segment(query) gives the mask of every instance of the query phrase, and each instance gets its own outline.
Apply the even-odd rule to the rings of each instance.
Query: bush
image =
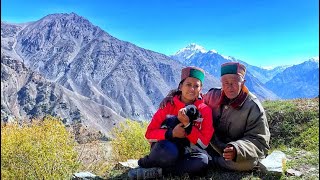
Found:
[[[112,149],[113,153],[113,157],[115,161],[125,161],[128,159],[137,159],[149,153],[150,147],[150,143],[146,140],[144,135],[146,130],[147,124],[146,122],[139,122],[127,120],[124,122],[120,123],[118,127],[117,127],[112,130],[112,134],[114,138],[111,142]]]
[[[310,151],[314,151],[318,152],[319,150],[319,119],[313,119],[311,122],[306,125],[307,127],[298,137],[293,140],[293,144],[297,147],[299,147],[305,150]]]
[[[23,123],[19,125],[16,123],[1,125],[1,179],[70,179],[71,175],[77,170],[78,166],[76,159],[77,155],[74,149],[75,145],[75,142],[63,125],[57,118],[51,117],[46,117],[42,120],[34,120],[30,123]]]
[[[283,145],[293,147],[298,145],[294,143],[294,139],[301,135],[301,132],[305,132],[310,126],[311,119],[317,119],[319,115],[318,111],[316,108],[305,106],[302,102],[297,100],[293,101],[264,101],[263,105],[265,109],[270,129],[271,137],[270,142],[271,148],[277,148]]]

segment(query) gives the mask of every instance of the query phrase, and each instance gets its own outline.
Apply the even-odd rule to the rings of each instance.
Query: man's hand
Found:
[[[166,97],[160,102],[159,108],[162,109],[165,107],[168,102],[171,102],[169,103],[173,104],[173,98],[174,96],[179,94],[180,90],[179,92],[177,89],[172,89],[174,90],[170,90],[170,91]]]
[[[179,124],[175,126],[175,127],[172,131],[172,136],[178,138],[185,138],[186,134],[184,127],[183,129],[183,125],[184,124],[180,123]]]
[[[227,145],[227,146],[223,151],[223,158],[226,160],[234,160],[234,159],[236,155],[236,149],[231,145]]]

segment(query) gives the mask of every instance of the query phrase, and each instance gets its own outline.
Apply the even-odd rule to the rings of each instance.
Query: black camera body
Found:
[[[200,116],[200,114],[195,105],[188,105],[184,108],[186,108],[186,114],[189,118],[190,124],[192,125],[194,120],[198,119]],[[173,116],[166,119],[165,120],[160,127],[170,129],[174,129],[174,127],[180,123],[180,122],[177,117],[178,116]]]

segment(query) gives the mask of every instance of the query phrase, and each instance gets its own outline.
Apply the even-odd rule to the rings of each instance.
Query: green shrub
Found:
[[[118,127],[117,127],[112,130],[112,134],[114,138],[111,142],[112,149],[113,153],[113,157],[115,161],[125,161],[129,159],[137,159],[149,153],[150,147],[150,143],[146,140],[144,135],[146,130],[147,124],[146,122],[139,122],[127,120],[124,122],[120,123]]]
[[[1,125],[1,179],[70,179],[71,175],[77,170],[78,164],[76,160],[77,155],[74,149],[75,145],[75,142],[63,125],[57,118],[51,117],[46,117],[42,120],[34,120],[30,123],[23,123],[19,125],[16,123]]]
[[[263,105],[265,109],[270,129],[271,136],[270,143],[271,148],[277,148],[283,145],[293,147],[297,145],[293,140],[298,137],[301,133],[306,131],[309,127],[312,119],[318,118],[319,114],[317,110],[312,108],[308,108],[303,104],[300,103],[304,101],[292,100],[290,101],[264,101]]]
[[[311,122],[306,125],[308,127],[302,132],[301,132],[300,136],[296,137],[293,141],[293,144],[297,147],[303,148],[305,150],[310,151],[314,151],[318,152],[319,150],[319,119],[313,119]]]

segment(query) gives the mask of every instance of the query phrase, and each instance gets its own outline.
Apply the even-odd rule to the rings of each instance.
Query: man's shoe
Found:
[[[155,168],[157,167],[151,168],[144,168],[138,167],[140,168],[131,169],[128,173],[128,175],[129,179],[133,180],[134,179],[139,180],[154,179],[162,177],[162,168]]]

